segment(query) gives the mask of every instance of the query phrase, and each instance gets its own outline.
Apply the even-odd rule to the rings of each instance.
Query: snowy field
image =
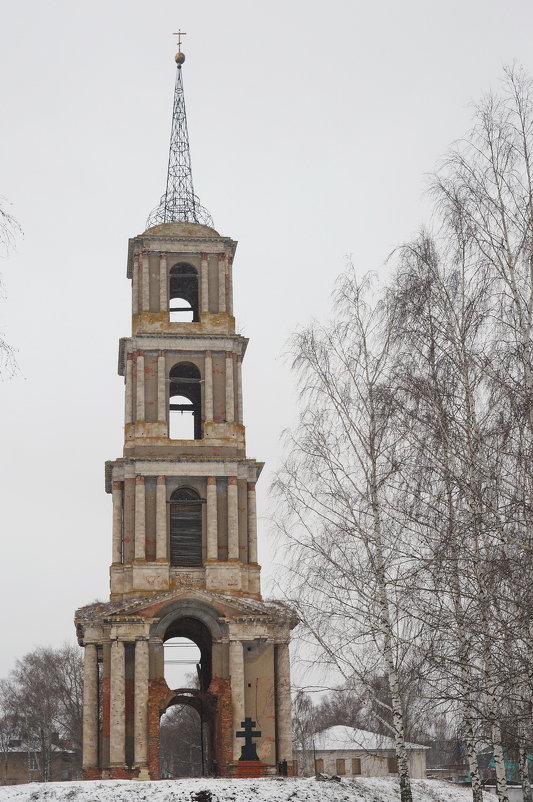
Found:
[[[318,782],[313,779],[280,779],[234,780],[192,779],[145,782],[119,781],[101,781],[50,783],[46,784],[34,783],[22,785],[0,787],[0,802],[97,802],[399,802],[398,783],[391,779],[369,778],[337,782]],[[471,791],[434,780],[413,780],[414,802],[471,802]]]

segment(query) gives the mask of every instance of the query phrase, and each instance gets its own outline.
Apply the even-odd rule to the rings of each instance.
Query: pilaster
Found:
[[[144,476],[137,476],[135,482],[135,560],[145,560],[146,553],[145,538],[146,531],[145,518],[145,483]]]
[[[239,541],[238,518],[238,490],[237,477],[228,477],[227,495],[228,515],[228,560],[239,560]]]
[[[113,512],[113,535],[112,558],[112,563],[117,564],[122,562],[122,521],[123,491],[123,483],[116,480],[113,484],[112,494]]]

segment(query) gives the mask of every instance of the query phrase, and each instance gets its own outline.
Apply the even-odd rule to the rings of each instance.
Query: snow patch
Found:
[[[0,802],[399,802],[400,797],[398,781],[388,778],[364,778],[335,782],[318,782],[314,779],[294,779],[290,778],[245,780],[205,779],[192,779],[140,782],[119,780],[51,783],[34,783],[22,785],[0,787]],[[471,802],[471,791],[436,780],[412,780],[414,802]]]

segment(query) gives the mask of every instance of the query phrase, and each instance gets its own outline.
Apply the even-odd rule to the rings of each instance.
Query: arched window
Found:
[[[201,439],[201,397],[200,370],[192,363],[184,362],[176,365],[170,370],[169,397],[169,439]]]
[[[181,263],[172,267],[170,271],[169,292],[169,308],[170,322],[196,322],[199,320],[198,309],[198,275],[196,270],[191,264]]]
[[[170,501],[170,564],[174,566],[181,566],[190,567],[202,565],[202,503],[198,494],[190,488],[179,488],[173,492]]]

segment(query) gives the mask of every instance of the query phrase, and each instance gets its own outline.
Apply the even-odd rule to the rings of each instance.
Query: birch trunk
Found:
[[[529,770],[527,750],[525,746],[521,745],[519,749],[519,775],[523,793],[523,802],[533,802],[533,796],[529,776]]]
[[[400,693],[400,685],[393,648],[394,634],[391,620],[387,590],[381,528],[381,521],[377,479],[374,462],[372,466],[371,490],[374,524],[374,546],[376,566],[376,577],[378,588],[379,620],[383,641],[383,657],[387,667],[389,688],[391,695],[391,702],[396,755],[397,759],[401,802],[412,802],[412,794],[408,761],[405,743],[405,735],[403,711]],[[370,422],[373,424],[373,415]]]

